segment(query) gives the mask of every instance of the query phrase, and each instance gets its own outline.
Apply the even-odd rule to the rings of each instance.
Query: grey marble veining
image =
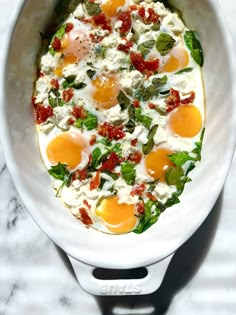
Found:
[[[234,159],[227,182],[214,208],[204,224],[200,228],[175,255],[171,263],[161,288],[153,294],[143,297],[115,297],[96,298],[84,292],[77,282],[72,269],[65,254],[43,233],[29,215],[15,189],[9,174],[0,147],[0,315],[102,315],[137,314],[199,315],[236,315],[236,236],[235,228],[236,216],[236,200],[235,196],[236,178],[236,157]],[[14,5],[18,0],[10,1],[0,0],[0,34],[2,34]],[[235,3],[231,0],[226,1],[220,0],[225,11],[235,39],[236,39]]]

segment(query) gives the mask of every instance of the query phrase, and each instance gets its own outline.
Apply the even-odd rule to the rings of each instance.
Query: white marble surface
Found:
[[[236,176],[236,157],[235,157],[227,180],[223,190],[211,214],[199,230],[176,254],[169,268],[161,288],[155,293],[146,297],[96,298],[82,291],[76,280],[72,270],[64,253],[53,244],[41,231],[31,218],[22,203],[14,187],[8,171],[0,147],[0,315],[72,315],[76,314],[83,315],[139,314],[198,315],[236,315],[236,309],[236,211],[236,200],[235,196]],[[7,22],[17,0],[12,1],[0,0],[0,40],[7,26]],[[220,1],[227,18],[235,41],[236,41],[236,7],[233,0]]]

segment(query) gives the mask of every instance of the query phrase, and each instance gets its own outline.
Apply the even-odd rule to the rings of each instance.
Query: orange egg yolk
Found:
[[[162,182],[166,181],[165,180],[165,174],[169,167],[174,166],[173,161],[172,163],[168,157],[168,155],[172,155],[174,153],[170,150],[165,148],[160,148],[156,150],[151,152],[146,156],[145,163],[146,169],[148,173],[151,177],[155,179],[159,179]]]
[[[127,233],[133,230],[137,223],[137,219],[135,216],[135,207],[136,206],[123,203],[120,204],[118,201],[118,196],[114,196],[103,200],[100,205],[96,210],[96,214],[99,216],[104,220],[107,227],[110,231],[114,233],[119,234]]]
[[[61,48],[57,51],[62,52],[63,56],[60,61],[58,67],[54,70],[54,74],[61,78],[63,70],[63,69],[70,64],[73,64],[81,60],[87,56],[89,54],[90,50],[90,40],[87,34],[77,29],[73,29],[69,32],[65,34],[61,40]]]
[[[48,158],[52,165],[55,165],[59,163],[66,164],[71,171],[78,165],[79,165],[82,159],[82,152],[85,151],[86,153],[87,144],[84,138],[80,134],[73,132],[64,132],[57,136],[51,141],[47,147],[46,153]]]
[[[171,113],[169,121],[169,125],[173,132],[178,135],[182,137],[186,137],[188,138],[196,136],[200,131],[202,127],[202,118],[201,114],[199,110],[196,106],[192,105],[181,105],[181,106],[177,108],[174,112]]]
[[[118,104],[117,95],[118,97],[119,91],[119,83],[118,85],[117,79],[115,75],[113,75],[105,76],[103,75],[98,77],[92,81],[92,84],[94,88],[92,98],[98,103],[98,107],[101,109],[108,109]]]
[[[103,0],[101,6],[102,11],[108,16],[111,17],[115,16],[117,12],[117,9],[125,4],[125,0]]]
[[[165,64],[162,69],[163,71],[167,72],[171,72],[178,71],[188,66],[189,62],[189,57],[188,53],[184,48],[180,47],[174,47],[170,53],[170,57]]]

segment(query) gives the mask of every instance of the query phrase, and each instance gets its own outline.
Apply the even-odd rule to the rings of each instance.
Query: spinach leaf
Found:
[[[190,155],[189,152],[185,151],[181,151],[183,152],[177,152],[171,155],[168,155],[168,157],[175,165],[180,167],[184,165],[187,161],[195,161],[195,158]]]
[[[160,204],[157,202],[155,202],[150,200],[145,203],[145,213],[143,217],[141,219],[138,225],[134,231],[133,232],[137,234],[140,234],[147,230],[149,228],[158,221],[160,215],[162,211]]]
[[[66,164],[62,164],[59,162],[56,166],[52,166],[48,171],[50,175],[54,177],[55,179],[63,181],[68,178],[68,177],[70,173],[67,169],[67,165]]]
[[[166,182],[169,185],[175,185],[178,192],[178,196],[179,195],[183,192],[185,184],[191,180],[190,178],[184,175],[184,171],[182,167],[177,166],[175,167],[170,167],[166,172],[165,176]]]
[[[86,127],[87,130],[92,130],[96,128],[98,123],[97,118],[97,116],[87,111],[87,115],[83,122],[85,127]]]
[[[165,33],[161,33],[156,42],[156,48],[159,52],[162,55],[160,56],[165,56],[173,47],[175,43],[176,42],[174,38],[172,38],[169,34]]]
[[[121,164],[121,171],[122,177],[126,182],[129,185],[133,185],[135,180],[136,172],[134,165],[135,164],[129,161],[127,161]]]
[[[204,61],[203,50],[198,36],[196,32],[189,30],[191,31],[186,31],[186,33],[184,35],[184,39],[187,46],[190,50],[193,58],[196,62],[196,63],[202,67],[204,63]]]
[[[205,132],[205,127],[202,131],[199,142],[196,142],[195,145],[196,147],[192,152],[196,154],[196,161],[201,161],[201,157],[202,145]]]

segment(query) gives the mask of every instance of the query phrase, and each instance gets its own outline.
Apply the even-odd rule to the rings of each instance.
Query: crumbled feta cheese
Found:
[[[82,4],[79,4],[73,14],[76,18],[80,19],[85,17],[85,12]]]
[[[66,79],[67,78],[71,76],[77,76],[79,69],[78,71],[78,66],[75,64],[71,64],[63,68],[63,75]]]
[[[176,187],[174,186],[170,186],[165,183],[161,183],[161,182],[157,184],[154,190],[160,202],[165,203],[168,199],[172,197],[172,194],[176,192]]]
[[[125,74],[121,77],[120,83],[123,88],[123,89],[128,90],[137,88],[139,85],[143,83],[144,79],[143,75],[138,71],[136,70],[134,70],[127,73],[123,73]]]
[[[163,25],[167,26],[176,36],[183,32],[185,28],[185,27],[182,21],[181,21],[176,13],[172,14],[170,14],[166,16],[163,20]]]
[[[56,66],[61,55],[56,53],[53,57],[49,52],[41,57],[40,65],[41,67],[41,71],[46,74],[49,74]]]
[[[36,102],[42,102],[48,98],[48,94],[50,90],[50,83],[47,77],[43,76],[45,77],[41,77],[36,81],[36,85],[35,87],[37,95],[36,96]]]
[[[122,111],[120,106],[119,104],[107,110],[103,110],[105,111],[103,112],[106,118],[106,121],[110,123],[115,125],[119,125],[128,121],[129,120],[129,116],[127,110]]]
[[[137,138],[142,144],[146,144],[148,141],[148,137],[147,139],[148,133],[148,131],[144,126],[140,125],[138,126],[136,126],[134,131],[133,134],[134,139]]]
[[[166,130],[167,129],[159,126],[156,133],[154,137],[154,141],[155,145],[158,145],[164,143],[162,142],[167,142],[168,138],[168,134]]]
[[[120,177],[115,183],[115,189],[117,190],[119,201],[117,201],[121,204],[123,203],[130,204],[134,204],[138,203],[139,199],[138,196],[131,196],[130,194],[132,190],[133,187],[129,185]]]

